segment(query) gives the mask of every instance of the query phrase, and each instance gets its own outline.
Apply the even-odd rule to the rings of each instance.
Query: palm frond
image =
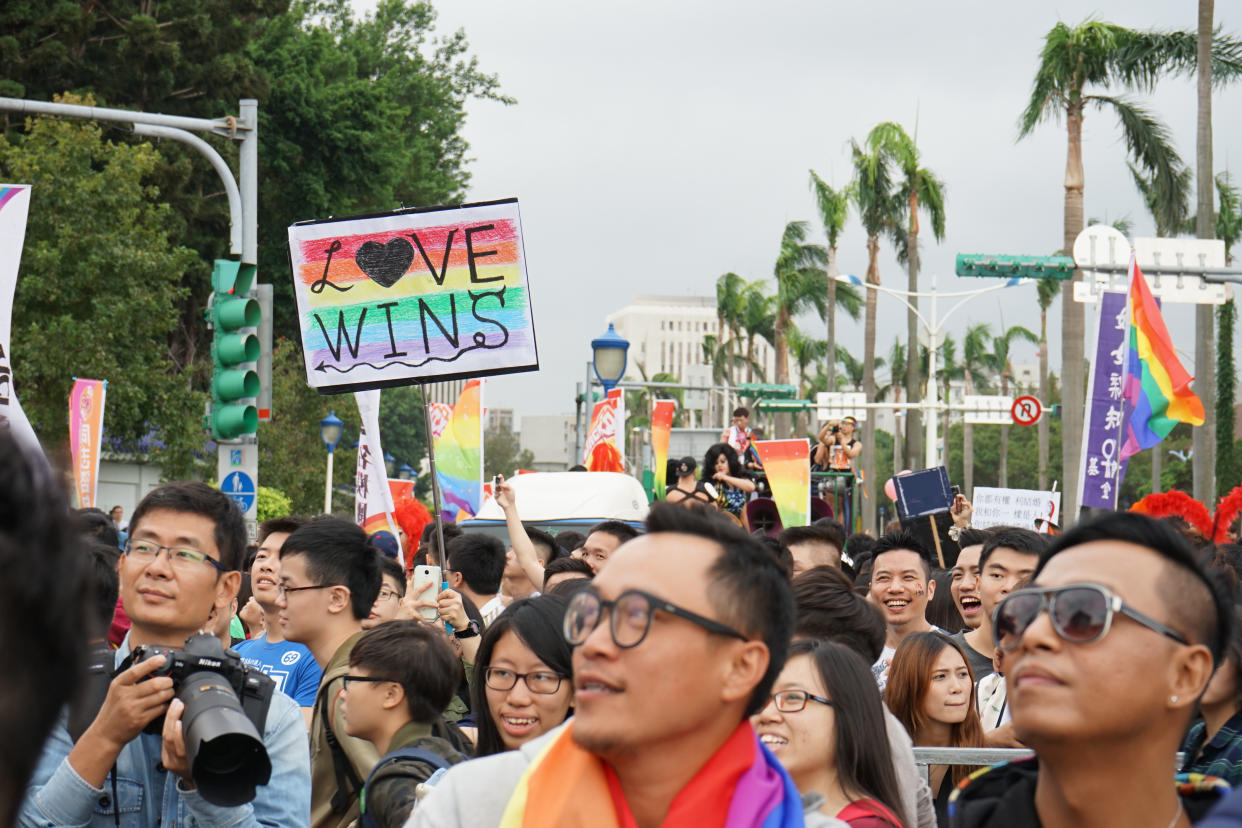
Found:
[[[830,246],[836,247],[847,220],[849,203],[848,188],[834,189],[820,178],[814,170],[810,170],[811,189],[814,196],[818,213]]]

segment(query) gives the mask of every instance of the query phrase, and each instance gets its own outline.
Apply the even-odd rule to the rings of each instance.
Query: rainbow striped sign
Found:
[[[803,526],[810,524],[810,454],[808,441],[804,439],[754,441],[755,446],[764,470],[784,528]]]
[[[511,199],[459,207],[406,210],[373,216],[300,223],[289,228],[289,244],[308,384],[324,393],[535,370],[539,368],[517,200]]]

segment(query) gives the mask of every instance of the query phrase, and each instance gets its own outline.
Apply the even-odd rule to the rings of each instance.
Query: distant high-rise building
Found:
[[[512,432],[514,431],[514,410],[511,408],[492,408],[488,407],[486,417],[486,429],[490,431],[506,430]]]

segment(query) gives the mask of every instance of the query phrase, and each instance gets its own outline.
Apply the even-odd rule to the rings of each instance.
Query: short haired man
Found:
[[[362,629],[368,630],[398,618],[406,588],[404,571],[400,563],[395,559],[389,558],[381,554],[378,559],[381,572],[381,586],[367,618],[362,621]]]
[[[444,566],[444,556],[440,553],[439,536],[442,532],[444,544],[447,546],[455,537],[460,537],[463,533],[462,529],[454,523],[443,524],[439,521],[432,519],[422,530],[419,547],[414,556],[414,565],[421,565]]]
[[[425,750],[442,758],[445,764],[454,764],[465,758],[447,741],[432,735],[432,726],[442,710],[448,706],[463,676],[460,662],[440,633],[428,626],[412,620],[395,620],[368,631],[360,638],[349,656],[349,674],[345,677],[341,708],[346,734],[372,742],[381,757],[405,749]],[[425,781],[438,769],[435,765],[413,757],[390,757],[375,768],[366,784],[364,814],[382,828],[403,826],[415,802],[417,784]]]
[[[872,670],[882,691],[886,683],[888,668],[897,647],[905,637],[914,633],[933,631],[946,632],[931,625],[926,618],[927,605],[935,592],[935,583],[932,579],[928,554],[918,539],[905,529],[882,535],[872,549],[872,564],[869,599],[882,611],[886,625],[886,643],[880,657],[873,665]]]
[[[546,593],[558,584],[568,580],[579,579],[590,580],[594,577],[594,573],[586,562],[576,558],[567,557],[553,560],[545,567],[542,591]]]
[[[841,568],[841,552],[845,541],[841,533],[826,525],[813,524],[806,526],[785,527],[778,539],[791,553],[793,560],[793,573],[795,577],[817,566],[830,566]]]
[[[161,655],[127,666],[132,647],[152,645],[183,649],[187,638],[208,625],[236,599],[245,544],[244,519],[233,502],[219,491],[200,483],[171,483],[153,490],[141,501],[130,519],[131,537],[119,566],[120,594],[133,625],[114,657],[121,668],[97,714],[75,744],[62,724],[55,729],[44,747],[19,820],[21,824],[112,826],[123,818],[127,825],[182,825],[303,824],[310,810],[305,727],[295,701],[273,691],[263,728],[263,741],[273,768],[269,783],[258,788],[252,802],[230,807],[207,803],[195,785],[186,756],[186,745],[181,726],[184,703],[175,697],[172,678],[151,675],[166,663]],[[143,728],[164,715],[162,733],[146,734]]]
[[[593,526],[589,531],[582,547],[573,552],[573,556],[584,560],[591,568],[594,573],[599,574],[620,545],[638,536],[638,530],[626,523],[615,520],[607,520]]]
[[[745,407],[737,407],[732,414],[731,425],[723,431],[720,437],[721,442],[729,444],[737,453],[740,459],[750,447],[751,431],[748,426],[749,420],[749,410]]]
[[[991,618],[997,604],[1019,584],[1029,579],[1039,561],[1039,556],[1047,547],[1048,536],[1039,534],[1031,530],[1014,527],[997,527],[980,547],[978,591],[981,608],[977,626],[972,630],[953,636],[964,648],[976,681],[993,673],[993,657],[995,650]]]
[[[319,664],[304,644],[287,640],[280,619],[280,548],[291,533],[307,522],[294,516],[265,520],[259,527],[260,542],[250,569],[252,595],[263,612],[265,632],[255,638],[238,643],[235,648],[245,663],[259,668],[276,682],[277,689],[294,699],[302,708],[305,721],[309,724],[315,697],[322,674]]]
[[[505,547],[498,538],[481,532],[465,533],[447,544],[447,563],[445,577],[451,589],[464,595],[478,608],[485,627],[504,610],[504,604],[499,595],[500,585],[505,566]]]
[[[571,721],[518,749],[453,767],[414,813],[413,826],[497,825],[503,819],[514,824],[724,825],[728,818],[742,824],[802,824],[802,806],[784,769],[759,743],[746,717],[765,703],[787,652],[794,619],[790,586],[768,553],[721,515],[657,503],[648,516],[648,533],[625,545],[589,587],[572,599],[563,626],[572,645],[575,715]],[[838,824],[813,810],[804,816],[806,826]],[[742,797],[757,805],[740,817]]]
[[[979,576],[979,559],[983,544],[990,533],[984,530],[963,528],[958,536],[960,551],[950,575],[950,593],[968,631],[979,627],[983,619],[982,605],[978,596]]]
[[[358,817],[358,795],[363,781],[379,757],[372,743],[346,735],[339,711],[339,695],[349,668],[349,654],[362,634],[362,624],[378,596],[381,580],[378,554],[358,525],[336,518],[322,516],[293,531],[281,547],[280,606],[286,637],[306,645],[323,671],[314,707],[310,736],[311,803],[310,824],[313,828],[345,827]]]
[[[880,611],[865,599],[853,592],[852,584],[840,568],[821,565],[793,578],[792,585],[796,609],[794,638],[834,641],[850,647],[869,664],[879,659],[885,644],[886,626]],[[900,721],[885,707],[885,725],[905,814],[917,815],[917,828],[935,828],[936,816],[930,789],[919,773],[914,760],[912,739]]]
[[[1204,807],[1220,796],[1193,785],[1179,792],[1169,766],[1227,642],[1231,623],[1229,604],[1197,561],[1192,546],[1171,527],[1136,513],[1111,513],[1076,525],[1041,556],[1030,587],[1003,597],[996,611],[994,637],[1005,655],[1006,679],[1015,732],[1037,757],[993,767],[953,794],[947,807],[951,826],[1055,825],[1060,826],[1185,826],[1197,821]]]

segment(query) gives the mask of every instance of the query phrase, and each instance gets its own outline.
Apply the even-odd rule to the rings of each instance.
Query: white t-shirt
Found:
[[[886,686],[888,670],[895,652],[895,648],[886,644],[879,658],[872,666],[872,673],[882,694]],[[927,632],[936,632],[947,636],[951,635],[946,631],[932,624]]]

